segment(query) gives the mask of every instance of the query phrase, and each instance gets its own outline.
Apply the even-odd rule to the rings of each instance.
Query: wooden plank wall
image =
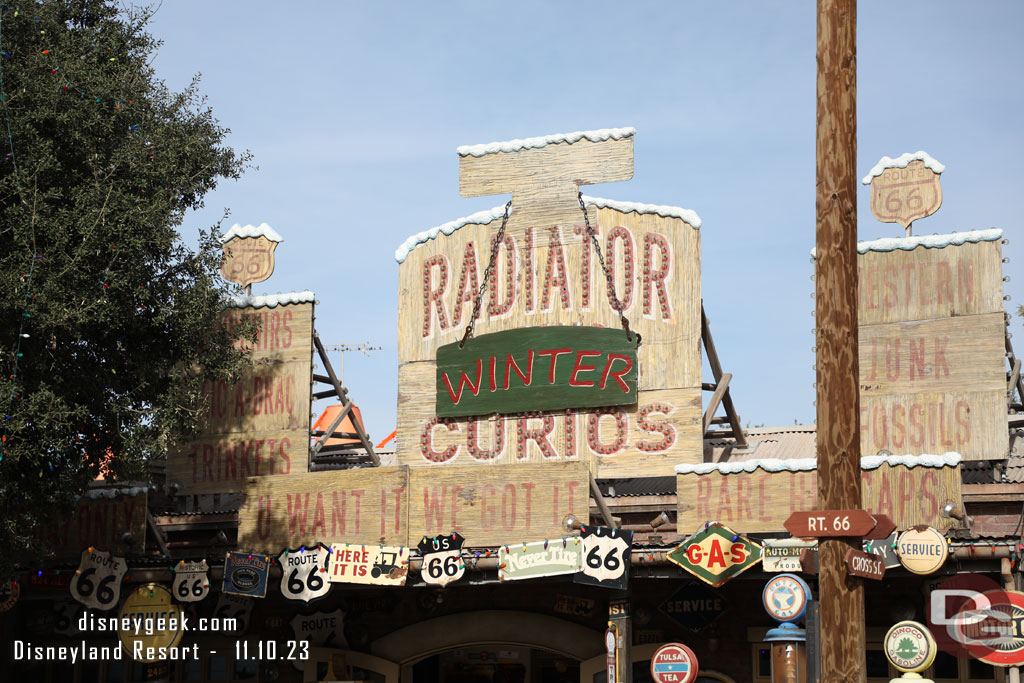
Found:
[[[706,474],[677,474],[678,533],[687,534],[709,521],[720,521],[740,533],[786,533],[783,523],[794,512],[817,509],[817,474],[815,470],[774,472],[759,470],[724,475],[717,471]],[[956,527],[959,522],[941,515],[941,509],[948,502],[961,503],[960,467],[925,467],[882,464],[877,469],[861,471],[862,508],[890,516],[900,530],[924,523],[941,529]]]
[[[920,246],[908,251],[868,252],[859,256],[860,279],[858,317],[861,405],[862,455],[871,455],[884,451],[895,454],[959,452],[966,460],[1005,458],[1008,448],[1006,428],[1004,334],[1001,246],[1000,240],[932,248]]]
[[[314,307],[311,302],[258,308],[230,309],[224,312],[229,325],[241,317],[254,316],[261,321],[261,330],[255,344],[248,347],[253,364],[236,384],[220,383],[205,387],[209,404],[205,428],[191,441],[183,444],[168,456],[167,480],[179,482],[182,493],[197,493],[238,491],[248,477],[297,474],[308,472],[308,460],[312,373],[312,344]]]
[[[144,491],[135,495],[96,499],[85,497],[79,500],[75,513],[68,519],[62,521],[40,536],[53,546],[55,560],[78,560],[83,550],[90,546],[119,555],[130,552],[137,553],[145,548],[147,495]],[[130,545],[122,543],[122,536],[126,531],[132,534],[134,543]]]
[[[644,340],[639,349],[639,406],[622,411],[629,423],[622,444],[623,418],[597,418],[594,411],[579,411],[574,430],[564,415],[549,414],[525,425],[526,440],[517,452],[515,418],[454,421],[434,427],[436,347],[461,339],[472,310],[472,298],[489,257],[491,240],[500,224],[500,218],[486,225],[466,225],[449,236],[441,235],[412,250],[399,270],[399,380],[397,462],[416,467],[458,464],[505,464],[581,458],[595,464],[598,477],[671,475],[674,463],[701,461],[700,246],[700,232],[679,219],[592,207],[588,209],[606,260],[614,270],[617,296],[628,304],[625,313]],[[608,301],[605,281],[592,246],[584,250],[582,212],[572,227],[534,228],[509,221],[508,242],[512,245],[511,276],[507,245],[501,249],[475,335],[502,330],[545,325],[597,325],[620,329],[619,317]],[[505,422],[503,450],[496,456],[471,455],[468,440],[471,431],[488,444],[493,437],[494,422]],[[600,435],[594,442],[616,447],[610,454],[591,447],[585,425],[597,419]],[[513,298],[508,310],[489,314],[490,290],[496,290],[499,305]],[[528,433],[545,434],[552,447],[547,453]],[[462,447],[442,458],[432,457],[430,451],[442,452],[461,441]]]

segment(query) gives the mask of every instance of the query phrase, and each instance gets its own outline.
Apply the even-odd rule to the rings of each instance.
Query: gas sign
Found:
[[[736,533],[732,529],[717,523],[710,523],[702,530],[679,545],[668,555],[668,559],[712,586],[717,587],[746,570],[761,560],[762,552],[761,546],[749,539]]]

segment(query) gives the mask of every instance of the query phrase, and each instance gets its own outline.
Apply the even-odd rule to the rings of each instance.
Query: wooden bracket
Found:
[[[1014,411],[1024,411],[1024,379],[1021,375],[1021,360],[1015,357],[1008,329],[1007,330],[1005,340],[1005,345],[1006,355],[1010,368],[1008,375],[1007,398],[1007,404],[1008,410]]]
[[[156,541],[161,553],[162,558],[170,558],[170,552],[163,531],[157,525],[151,511],[147,509],[146,513],[148,529]],[[146,550],[143,547],[143,552]]]
[[[313,374],[313,380],[331,385],[333,390],[325,392],[317,392],[312,395],[318,398],[324,398],[332,395],[336,396],[342,405],[342,409],[324,432],[315,434],[317,439],[310,448],[310,458],[314,457],[321,452],[329,438],[357,438],[366,453],[366,457],[373,466],[380,466],[380,460],[374,450],[373,446],[360,421],[353,416],[351,422],[355,429],[354,433],[339,433],[335,431],[341,424],[345,417],[351,414],[353,405],[346,388],[342,385],[335,372],[317,332],[314,330],[313,341],[321,362],[327,372],[326,376]]]
[[[711,334],[708,319],[701,301],[701,337],[714,378],[715,382],[702,384],[702,389],[714,391],[703,417],[703,438],[716,438],[731,437],[735,439],[737,448],[746,448],[747,442],[738,415],[735,410],[729,390],[729,384],[732,377],[731,373],[723,373]],[[710,431],[714,424],[730,424],[731,431]],[[714,418],[719,405],[723,406],[726,414],[725,418]]]

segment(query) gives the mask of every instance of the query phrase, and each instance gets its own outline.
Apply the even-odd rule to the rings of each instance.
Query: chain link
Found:
[[[602,252],[594,231],[590,223],[582,192],[578,192],[578,201],[584,217],[586,228],[586,233],[592,242],[600,265],[605,276],[608,296],[614,310],[619,313],[621,326],[626,333],[628,341],[633,341],[633,333],[630,329],[630,324],[624,313],[625,305],[618,298],[615,292],[613,277],[604,260]],[[637,346],[641,343],[641,337],[640,333],[635,333]]]
[[[493,266],[496,260],[498,251],[503,240],[510,209],[512,203],[509,199],[504,208],[504,214],[500,228],[493,243],[488,264],[485,268],[480,286],[475,299],[473,310],[468,323],[463,337],[459,344],[459,349],[463,348],[466,342],[472,337],[476,320],[479,314],[484,293],[487,287]]]

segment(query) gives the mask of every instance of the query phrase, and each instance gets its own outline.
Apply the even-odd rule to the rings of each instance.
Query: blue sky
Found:
[[[235,149],[252,151],[257,168],[207,196],[205,209],[188,216],[181,230],[188,240],[230,208],[226,225],[268,222],[283,238],[272,279],[254,286],[254,294],[312,289],[318,296],[317,328],[325,344],[369,342],[384,349],[371,355],[345,354],[345,383],[364,414],[371,437],[379,441],[394,429],[397,388],[397,267],[393,252],[410,234],[506,201],[508,196],[460,198],[456,146],[570,131],[635,126],[635,175],[631,181],[587,187],[587,195],[692,208],[702,217],[703,297],[724,371],[733,373],[733,397],[744,424],[813,423],[813,282],[815,150],[815,5],[814,1],[589,3],[553,2],[291,2],[173,0],[162,4],[149,28],[164,43],[154,63],[158,75],[178,91],[200,72],[202,90]],[[1005,274],[1022,274],[1005,285],[1013,311],[1024,301],[1024,228],[1022,96],[1024,3],[974,2],[861,2],[858,20],[858,179],[881,158],[924,149],[944,165],[942,209],[913,226],[916,235],[995,227],[1005,230]],[[903,228],[871,217],[868,188],[859,185],[859,239],[902,236]],[[1024,334],[1016,335],[1017,353],[1024,356]]]

